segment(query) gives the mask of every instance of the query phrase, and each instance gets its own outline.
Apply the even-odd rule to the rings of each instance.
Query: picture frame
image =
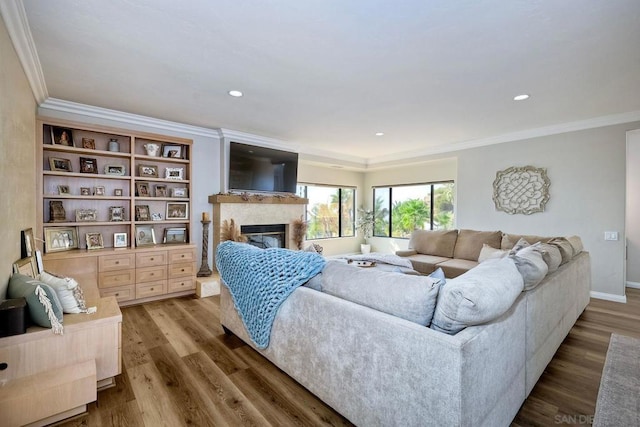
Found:
[[[103,249],[104,247],[103,237],[101,233],[97,232],[89,232],[85,234],[87,250]]]
[[[167,186],[163,184],[158,184],[160,185],[155,185],[155,197],[167,197]]]
[[[51,171],[73,172],[72,165],[70,159],[63,158],[49,157],[49,163]]]
[[[76,209],[75,214],[75,218],[76,222],[93,222],[97,221],[97,209]]]
[[[104,174],[107,175],[114,175],[123,176],[126,174],[126,170],[125,166],[121,165],[105,165],[104,170]]]
[[[136,182],[136,192],[138,197],[148,197],[150,196],[149,183],[143,182]]]
[[[163,144],[162,149],[162,157],[169,158],[175,158],[182,159],[183,157],[182,145],[167,144]]]
[[[138,166],[138,174],[140,177],[157,178],[158,178],[158,166],[156,165],[146,165],[142,164]]]
[[[162,221],[162,213],[152,213],[151,217],[152,221]]]
[[[83,137],[81,141],[82,144],[82,148],[87,149],[91,149],[95,150],[96,148],[94,139],[90,138]]]
[[[171,197],[180,198],[187,198],[188,196],[188,189],[185,187],[179,187],[177,188],[172,188],[171,191]]]
[[[32,228],[28,228],[21,231],[21,258],[31,257],[35,255],[36,246],[36,242],[34,236]]]
[[[78,236],[76,227],[44,227],[45,253],[64,251],[78,248]]]
[[[184,168],[180,167],[169,167],[165,168],[165,179],[172,180],[183,180],[184,172]]]
[[[147,221],[151,220],[150,210],[148,205],[136,205],[135,208],[135,220],[138,221]]]
[[[122,197],[123,195],[123,190],[121,189],[114,189],[114,196]]]
[[[189,211],[188,213],[189,203],[187,202],[168,202],[166,206],[166,212],[165,216],[166,220],[181,220],[179,219],[188,220]]]
[[[136,246],[145,246],[152,245],[156,244],[155,234],[153,226],[149,225],[136,225],[136,237],[135,235],[136,242]]]
[[[41,251],[36,249],[35,252],[36,263],[38,271],[38,274],[43,272],[44,271],[42,255]]]
[[[73,139],[73,131],[69,128],[55,127],[51,126],[51,136],[52,144],[55,145],[69,146],[72,147],[74,146]]]
[[[57,187],[59,196],[60,195],[69,195],[70,193],[70,189],[68,185],[58,185]]]
[[[87,173],[96,174],[98,173],[97,164],[97,160],[94,158],[83,157],[79,157],[80,167],[80,172],[83,173]]]
[[[49,210],[50,218],[49,222],[66,222],[66,212],[63,205],[63,202],[59,200],[49,200]]]
[[[105,194],[105,187],[103,186],[95,186],[94,189],[94,195],[97,196],[104,196]]]
[[[114,233],[113,238],[114,238],[113,247],[116,248],[124,248],[128,246],[127,240],[127,233]]]
[[[13,263],[13,272],[16,273],[25,275],[34,278],[37,276],[38,272],[35,256],[26,257],[19,260]]]
[[[91,195],[91,191],[90,187],[81,187],[80,190],[80,194],[83,196],[89,196]]]
[[[187,243],[187,227],[181,227],[179,228],[165,228],[164,233],[163,243],[172,244]]]
[[[109,221],[115,222],[124,221],[125,219],[125,208],[122,206],[111,206],[109,209]]]

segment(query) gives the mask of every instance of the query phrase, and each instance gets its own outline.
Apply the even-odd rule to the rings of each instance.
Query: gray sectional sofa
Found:
[[[455,334],[448,334],[393,314],[383,307],[372,308],[366,298],[357,302],[327,293],[325,288],[298,287],[281,306],[273,324],[269,346],[259,352],[330,406],[358,426],[508,426],[568,332],[588,303],[591,281],[589,253],[583,251],[574,255],[532,289],[517,292],[513,302],[504,313],[485,323],[471,324]],[[511,275],[496,270],[513,262],[487,263],[447,282],[440,290],[438,304],[449,286],[451,297],[460,287],[480,285]],[[236,310],[227,287],[221,286],[221,322],[224,327],[254,347]],[[396,273],[378,272],[388,287],[387,296],[401,294],[403,280],[420,280]],[[354,270],[344,278],[352,281],[358,273]],[[363,275],[377,274],[371,269],[361,269]],[[513,285],[523,287],[522,280],[518,278]],[[438,316],[438,305],[434,315]]]

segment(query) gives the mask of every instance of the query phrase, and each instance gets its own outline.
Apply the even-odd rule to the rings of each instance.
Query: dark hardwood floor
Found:
[[[117,377],[116,386],[98,393],[98,402],[90,405],[88,413],[61,424],[65,426],[239,426],[290,426],[351,425],[348,421],[327,406],[248,346],[235,337],[224,335],[219,320],[219,297],[200,299],[185,297],[124,308],[122,329],[123,373]],[[513,422],[514,426],[586,425],[592,420],[602,370],[611,332],[640,338],[640,289],[627,289],[628,304],[622,304],[593,299],[563,343]]]

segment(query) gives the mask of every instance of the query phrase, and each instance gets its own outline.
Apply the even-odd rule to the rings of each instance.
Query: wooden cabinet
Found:
[[[115,296],[120,304],[127,304],[193,290],[195,281],[195,250],[192,241],[191,141],[187,139],[40,117],[37,122],[38,153],[36,157],[38,194],[36,237],[44,239],[44,265],[54,273],[65,274],[75,278],[84,286],[90,282],[100,296]]]
[[[114,298],[103,298],[88,304],[97,306],[97,312],[93,314],[64,314],[64,335],[54,335],[49,328],[30,327],[26,334],[0,338],[0,362],[4,367],[0,372],[0,426],[18,426],[37,422],[42,426],[86,411],[86,404],[96,400],[98,388],[114,385],[113,377],[121,373],[121,329],[122,315]]]

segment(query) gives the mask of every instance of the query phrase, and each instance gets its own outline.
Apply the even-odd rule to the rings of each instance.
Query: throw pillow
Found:
[[[497,247],[501,244],[502,232],[500,231],[480,231],[464,229],[458,231],[458,237],[455,246],[453,258],[474,261],[478,260],[483,244],[487,244],[492,247]]]
[[[539,242],[533,245],[529,245],[516,252],[512,251],[509,257],[512,258],[518,270],[522,276],[524,283],[524,290],[528,290],[532,289],[542,281],[548,272],[548,267],[542,256],[542,248],[540,247],[541,243]]]
[[[63,334],[63,311],[55,291],[50,286],[28,276],[16,273],[11,276],[6,295],[10,298],[25,298],[27,303],[30,316],[32,321],[39,326],[52,329],[55,334]]]
[[[511,258],[506,257],[500,259],[490,260],[480,264],[476,267],[457,277],[448,281],[446,285],[441,288],[431,325],[432,329],[452,335],[469,326],[485,323],[496,319],[502,315],[511,307],[523,288],[523,279]]]
[[[541,243],[542,255],[543,259],[547,265],[549,274],[556,271],[562,262],[562,257],[560,251],[556,246],[546,243]]]
[[[375,268],[370,269],[337,262],[328,262],[322,272],[322,292],[389,314],[426,326],[430,325],[440,286],[440,280],[425,276],[415,276],[383,271]]]
[[[441,285],[445,284],[446,280],[446,278],[443,269],[439,267],[427,276],[441,281]]]
[[[40,281],[52,287],[55,291],[62,306],[64,313],[68,313],[75,314],[85,312],[87,311],[83,294],[76,280],[66,277],[59,277],[44,271],[38,276]]]
[[[557,237],[549,241],[548,243],[553,245],[557,247],[560,252],[562,257],[562,261],[561,265],[567,263],[572,259],[574,254],[572,244],[565,238],[561,237]]]
[[[572,247],[573,251],[573,255],[574,257],[578,254],[582,252],[584,249],[581,239],[579,236],[573,235],[575,236],[570,236],[566,238],[568,240]]]
[[[502,258],[508,255],[508,251],[506,250],[497,249],[485,243],[481,250],[478,258],[478,262],[481,263],[490,259],[497,259]]]

